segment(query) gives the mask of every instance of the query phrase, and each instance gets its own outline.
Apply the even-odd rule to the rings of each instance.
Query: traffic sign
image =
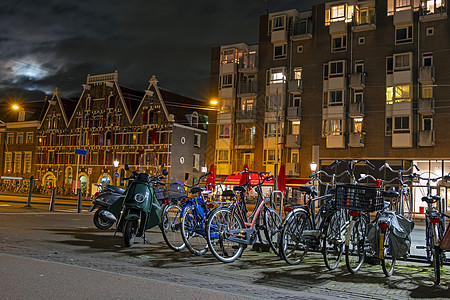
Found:
[[[114,173],[114,178],[117,178],[115,179],[119,178],[119,173],[117,172]]]
[[[88,175],[91,175],[92,173],[92,168],[88,168],[87,171]]]
[[[87,154],[87,150],[79,149],[75,149],[75,155],[81,155],[86,156]]]

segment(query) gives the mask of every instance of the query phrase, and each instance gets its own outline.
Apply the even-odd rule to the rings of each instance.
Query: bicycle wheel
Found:
[[[437,286],[440,282],[440,274],[441,258],[440,247],[434,245],[434,240],[436,232],[435,227],[438,225],[434,224],[428,224],[429,226],[429,238],[430,254],[432,263],[434,270],[434,281]]]
[[[281,217],[279,215],[275,209],[270,207],[264,210],[264,233],[269,244],[275,254],[279,256],[279,246],[278,242],[280,238],[280,229],[282,221]]]
[[[307,214],[304,210],[293,211],[292,215],[287,217],[288,218],[281,230],[280,237],[279,248],[280,256],[288,263],[292,265],[299,264],[302,260],[308,251],[308,247],[305,242],[302,236],[304,230],[310,230],[312,227],[311,222]]]
[[[337,210],[333,215],[325,220],[325,224],[323,228],[323,239],[322,252],[324,260],[326,267],[330,270],[334,270],[338,265],[341,259],[343,251],[344,241],[342,234],[343,227],[345,226],[345,220],[344,215],[341,210]]]
[[[194,254],[200,256],[207,252],[208,247],[206,239],[204,235],[204,229],[205,222],[204,218],[200,215],[195,205],[190,205],[185,207],[182,214],[181,229],[181,235],[184,242],[189,250]]]
[[[386,277],[389,277],[393,274],[396,261],[396,258],[391,255],[390,247],[389,246],[391,231],[389,230],[382,230],[381,234],[380,235],[380,244],[379,255],[383,272],[384,273]]]
[[[345,253],[346,265],[349,272],[353,274],[357,273],[361,267],[364,261],[365,257],[364,242],[365,244],[366,227],[367,221],[365,217],[361,215],[361,216],[358,220],[354,222],[353,227],[349,227],[350,232],[349,241],[348,245],[345,246]]]
[[[182,211],[181,207],[175,204],[169,204],[164,207],[161,217],[160,229],[161,229],[164,240],[169,247],[171,249],[178,252],[185,248],[185,244],[182,238],[181,231],[181,217]]]
[[[264,245],[268,245],[269,243],[266,237],[265,232],[264,218],[263,218],[260,213],[257,218],[255,223],[255,227],[257,234],[258,242]]]
[[[235,213],[228,207],[218,207],[211,212],[206,224],[206,235],[209,249],[217,259],[223,262],[228,263],[235,261],[239,257],[240,257],[244,249],[244,244],[229,240],[228,237],[231,236],[231,231],[244,228],[243,222],[236,213]]]

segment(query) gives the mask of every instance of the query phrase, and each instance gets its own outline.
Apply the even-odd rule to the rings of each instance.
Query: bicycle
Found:
[[[433,195],[431,195],[431,181],[435,182],[441,179],[446,181],[450,181],[450,174],[441,177],[431,178],[430,177],[426,178],[416,174],[411,174],[420,180],[427,180],[427,196],[422,197],[422,201],[427,203],[425,214],[426,232],[425,230],[426,238],[426,252],[428,261],[432,262],[432,264],[434,271],[434,281],[437,286],[440,282],[440,269],[446,259],[444,250],[440,246],[440,241],[442,240],[445,230],[445,218],[450,218],[450,216],[444,213],[442,197]]]
[[[233,262],[242,254],[244,249],[249,245],[255,244],[258,237],[258,232],[262,229],[257,227],[260,214],[264,208],[263,230],[270,245],[273,251],[277,254],[278,228],[281,223],[281,218],[278,213],[273,207],[270,198],[262,198],[262,191],[261,187],[264,182],[274,178],[269,174],[254,172],[248,172],[248,170],[244,170],[245,172],[258,174],[258,182],[255,186],[247,183],[243,186],[236,186],[234,191],[228,190],[222,193],[222,197],[229,197],[233,200],[229,207],[219,206],[212,211],[209,216],[206,225],[206,235],[209,249],[218,260],[227,263]],[[258,196],[257,204],[253,212],[247,217],[247,209],[244,195],[248,187],[254,187],[257,192]]]
[[[343,245],[341,234],[341,229],[345,223],[345,215],[342,210],[337,210],[335,204],[335,195],[332,190],[335,186],[336,177],[341,177],[349,172],[346,171],[338,175],[334,174],[330,175],[324,171],[321,170],[311,175],[310,184],[317,180],[320,184],[325,185],[325,192],[323,196],[317,197],[317,192],[314,186],[302,186],[298,189],[304,193],[304,205],[296,206],[294,208],[283,221],[280,238],[280,256],[288,263],[292,265],[300,263],[310,248],[320,250],[324,258],[325,265],[331,270],[335,269],[338,265],[342,255]],[[321,174],[331,178],[331,183],[323,183],[318,176]],[[316,215],[315,213],[315,202],[324,202]]]

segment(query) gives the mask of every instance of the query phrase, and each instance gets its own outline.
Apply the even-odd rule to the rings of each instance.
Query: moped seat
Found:
[[[106,188],[110,190],[114,193],[124,194],[123,193],[125,190],[122,188],[110,185],[107,185]]]
[[[246,190],[247,189],[243,186],[237,185],[239,186],[234,186],[233,190],[236,191],[241,192],[245,192]]]

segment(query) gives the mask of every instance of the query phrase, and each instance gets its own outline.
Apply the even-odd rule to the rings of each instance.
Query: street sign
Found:
[[[117,178],[115,179],[119,178],[119,173],[117,172],[114,173],[114,178]]]
[[[87,171],[88,175],[91,175],[92,173],[92,168],[88,168]]]
[[[87,154],[87,150],[79,149],[75,149],[75,155],[81,155],[86,156]]]

